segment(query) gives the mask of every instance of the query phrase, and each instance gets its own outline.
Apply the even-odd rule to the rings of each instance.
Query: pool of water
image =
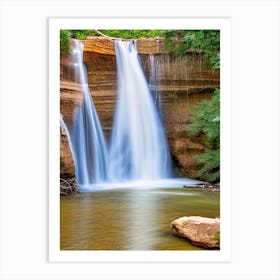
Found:
[[[188,240],[178,237],[170,228],[171,221],[182,216],[201,216],[213,218],[220,217],[220,196],[219,192],[213,192],[208,189],[186,188],[168,188],[133,188],[115,189],[92,192],[82,192],[72,196],[62,196],[60,202],[60,246],[61,250],[201,250],[203,249],[192,245]]]

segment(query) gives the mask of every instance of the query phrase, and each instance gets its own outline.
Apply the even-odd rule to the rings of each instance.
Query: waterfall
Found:
[[[118,87],[117,93],[118,97],[115,112],[110,146],[108,151],[97,113],[88,87],[87,72],[83,60],[83,44],[78,41],[74,41],[71,57],[71,66],[74,70],[74,80],[80,87],[82,101],[75,107],[72,126],[68,129],[61,116],[60,122],[67,135],[75,166],[76,181],[80,190],[100,190],[124,187],[165,187],[188,185],[194,185],[198,182],[185,178],[172,178],[171,165],[171,160],[164,128],[161,121],[160,112],[156,102],[160,96],[156,88],[158,84],[158,72],[155,68],[154,57],[150,56],[150,76],[148,84],[138,56],[134,41],[124,42],[116,40],[115,45],[117,67]]]
[[[103,133],[96,110],[94,106],[88,85],[87,74],[83,60],[83,45],[81,42],[75,41],[73,50],[71,55],[76,69],[76,82],[80,85],[80,89],[83,99],[82,103],[77,106],[75,110],[73,121],[72,129],[70,137],[73,148],[73,157],[75,165],[75,174],[77,183],[81,189],[84,186],[105,182],[107,179],[107,149]]]
[[[125,42],[119,41],[115,41],[115,46],[117,66],[118,86],[118,97],[114,119],[110,152],[109,159],[109,176],[111,181],[116,182],[135,180],[157,180],[171,177],[170,170],[170,156],[164,129],[143,71],[138,58],[136,47],[134,41]]]
[[[154,101],[157,107],[160,114],[161,114],[161,95],[158,89],[160,79],[161,71],[160,67],[158,67],[158,61],[153,54],[149,54],[150,69],[149,86],[151,91],[153,95]]]

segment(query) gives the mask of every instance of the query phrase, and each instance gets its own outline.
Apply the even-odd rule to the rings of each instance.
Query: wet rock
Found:
[[[88,52],[92,52],[104,54],[109,55],[113,55],[115,54],[114,41],[110,39],[105,37],[95,36],[88,36],[85,41],[84,46],[84,51]]]
[[[63,134],[64,132],[61,128],[60,139],[60,175],[66,178],[73,176],[74,176],[75,170],[74,163],[68,141],[67,136]]]
[[[184,185],[183,188],[193,188],[193,187],[201,189],[205,189],[206,191],[219,192],[220,190],[220,183],[216,184],[212,184],[207,182],[202,182],[200,183],[199,183],[194,186],[192,186]]]
[[[177,219],[171,222],[171,226],[172,230],[176,232],[180,236],[189,239],[194,245],[208,249],[219,249],[220,247],[219,239],[220,233],[220,220],[218,219],[209,218],[197,216],[186,216]]]

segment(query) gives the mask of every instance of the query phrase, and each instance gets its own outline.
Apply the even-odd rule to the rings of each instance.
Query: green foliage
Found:
[[[174,101],[176,101],[178,99],[178,95],[174,92],[168,92],[167,95],[167,97]]]
[[[70,42],[71,32],[67,30],[60,30],[60,52],[63,53],[69,53],[70,51]]]
[[[164,30],[113,30],[108,29],[104,30],[97,30],[103,33],[105,35],[111,37],[123,39],[127,39],[146,38],[151,38],[159,36],[161,36],[164,34]],[[101,36],[94,30],[69,30],[71,33],[71,37],[76,39],[83,40],[88,36]]]
[[[206,136],[205,145],[205,152],[197,157],[198,162],[202,163],[203,167],[198,171],[198,174],[201,178],[211,182],[215,182],[219,180],[220,174],[220,89],[215,89],[213,97],[209,100],[204,100],[198,103],[191,113],[191,123],[188,128],[188,134],[191,136],[197,136],[204,135]]]
[[[175,56],[181,56],[185,54],[191,50],[199,53],[203,53],[205,58],[208,65],[216,69],[220,69],[220,34],[219,30],[166,30],[163,35],[165,38],[165,49],[168,54]]]
[[[215,235],[214,239],[220,244],[220,232],[219,232]]]
[[[205,165],[198,171],[198,176],[199,176],[210,182],[216,182],[220,177],[220,149],[212,149],[208,147],[206,147],[205,152],[202,154],[197,156],[197,160]]]
[[[181,155],[179,154],[183,154],[187,152],[187,148],[186,147],[183,147],[179,148],[176,152],[176,154]]]
[[[116,38],[130,39],[143,38],[153,38],[158,36],[162,36],[164,34],[164,30],[100,30],[102,33],[108,36]]]
[[[99,36],[97,32],[94,30],[69,30],[71,34],[71,37],[79,40],[85,40],[87,36]]]

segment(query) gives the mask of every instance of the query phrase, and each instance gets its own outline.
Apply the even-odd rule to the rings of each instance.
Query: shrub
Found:
[[[198,136],[204,134],[206,139],[204,143],[205,147],[205,150],[203,154],[197,156],[197,161],[203,164],[202,168],[198,172],[198,176],[202,179],[204,179],[211,182],[215,182],[219,181],[220,175],[220,89],[215,89],[214,94],[210,100],[204,100],[197,104],[191,113],[191,123],[188,128],[188,134],[191,136]]]
[[[168,98],[174,101],[176,101],[178,99],[178,95],[174,92],[168,92],[167,95]]]
[[[70,44],[71,32],[68,30],[60,30],[60,52],[63,53],[69,53],[70,51]]]
[[[203,54],[206,60],[206,64],[210,66],[215,69],[220,69],[220,30],[166,30],[162,33],[165,38],[165,52],[173,56],[184,56],[187,52],[192,51]]]
[[[215,236],[214,238],[218,243],[220,246],[220,232],[218,232]]]

